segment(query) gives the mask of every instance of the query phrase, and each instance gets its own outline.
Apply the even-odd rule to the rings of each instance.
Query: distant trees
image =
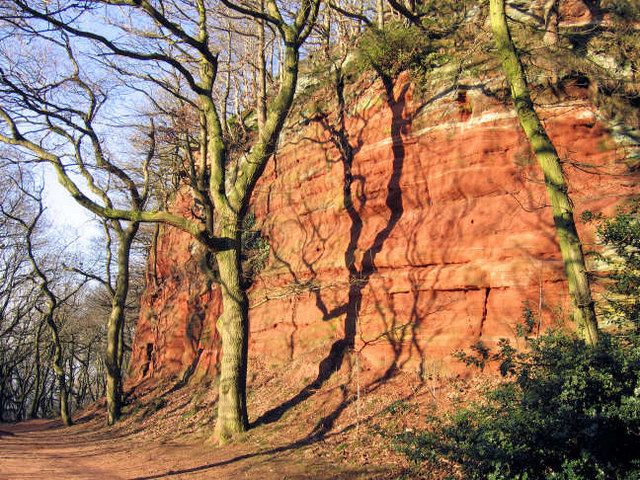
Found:
[[[61,330],[68,313],[65,308],[83,286],[84,282],[73,282],[62,270],[60,248],[42,242],[42,218],[44,211],[42,200],[42,186],[37,186],[17,168],[13,181],[5,181],[6,193],[0,204],[0,216],[6,241],[3,245],[3,253],[7,253],[13,258],[3,258],[12,269],[9,273],[12,280],[6,284],[2,293],[4,306],[0,339],[5,354],[13,356],[3,359],[0,375],[2,411],[12,411],[5,402],[10,401],[14,404],[13,418],[25,418],[27,406],[31,402],[28,415],[33,418],[37,418],[43,395],[54,386],[47,387],[48,367],[43,371],[42,353],[43,329],[48,330],[50,337],[50,366],[54,376],[61,418],[66,425],[72,425],[70,399],[67,366]],[[10,319],[10,324],[4,324],[7,313]]]
[[[59,391],[60,413],[63,423],[68,426],[72,424],[68,387],[65,373],[62,343],[60,337],[60,328],[55,319],[57,311],[65,299],[60,299],[54,292],[53,283],[39,262],[34,251],[33,238],[35,229],[44,211],[41,194],[33,194],[22,191],[38,205],[31,219],[24,219],[3,209],[3,214],[20,225],[23,230],[25,238],[27,255],[31,264],[33,275],[44,297],[44,307],[36,307],[42,314],[42,323],[46,324],[50,332],[53,346],[52,365]]]
[[[0,283],[0,420],[25,418],[29,413],[35,417],[39,408],[29,407],[30,393],[34,388],[33,382],[35,366],[40,374],[40,363],[39,338],[42,328],[42,323],[34,306],[39,302],[40,292],[37,284],[33,282],[29,259],[22,240],[23,236],[20,226],[4,215],[0,215],[0,264],[1,268]],[[11,188],[11,181],[6,176],[0,182],[2,189],[0,201],[3,209],[10,207],[17,214],[26,210],[24,197],[15,195],[15,189]],[[38,387],[42,375],[38,375]]]
[[[72,67],[64,79],[48,82],[45,90],[57,92],[55,96],[41,95],[42,87],[34,87],[35,77],[15,77],[14,70],[1,76],[4,96],[0,111],[6,129],[0,140],[30,152],[38,158],[53,165],[62,184],[79,203],[103,218],[120,221],[165,223],[184,230],[200,242],[215,259],[222,291],[224,312],[217,323],[223,342],[216,435],[222,441],[248,427],[246,404],[246,377],[248,338],[248,303],[241,273],[241,240],[242,226],[253,190],[276,146],[293,101],[298,77],[301,47],[313,29],[319,10],[320,0],[304,0],[291,11],[286,3],[273,0],[233,2],[222,0],[222,6],[214,8],[202,0],[186,5],[182,2],[106,1],[93,3],[112,8],[111,26],[102,33],[82,29],[83,21],[95,14],[90,6],[67,5],[63,2],[26,2],[16,0],[9,2],[15,14],[7,13],[4,19],[18,31],[45,37],[52,47],[66,51]],[[82,78],[92,67],[83,67],[88,57],[75,54],[70,40],[90,43],[114,60],[106,65],[120,75],[135,77],[153,85],[197,114],[197,134],[190,133],[179,139],[187,182],[197,205],[192,218],[182,217],[163,209],[148,210],[136,188],[142,178],[128,175],[105,154],[99,135],[92,125],[106,99],[104,92],[95,90],[93,82]],[[230,119],[220,117],[227,105],[226,99],[220,104],[218,73],[220,66],[219,53],[212,43],[212,33],[223,29],[229,18],[247,19],[268,27],[279,43],[279,79],[271,83],[265,107],[264,123],[257,134],[250,134],[242,151],[238,152],[224,126]],[[115,203],[94,189],[98,180],[90,173],[98,169],[130,193],[130,204]],[[27,129],[34,119],[74,150],[74,164],[84,177],[82,182],[70,172],[63,157],[48,137]],[[60,89],[60,85],[73,86],[74,103],[68,92]],[[82,145],[86,141],[92,146],[88,158]],[[236,112],[235,123],[243,127],[241,112]],[[108,339],[111,349],[118,328]]]
[[[106,288],[107,281],[96,272],[106,257],[82,252],[83,261],[78,259],[79,252],[72,252],[68,247],[75,239],[59,237],[52,229],[43,202],[43,182],[34,180],[27,167],[9,163],[0,167],[3,177],[0,181],[0,264],[2,271],[0,295],[0,420],[18,420],[61,415],[64,423],[70,424],[73,412],[105,396],[107,372],[104,354],[106,347],[107,320],[112,312],[113,290]],[[143,285],[141,271],[144,261],[136,251],[133,273],[130,277],[134,288],[124,306],[126,317],[137,316],[137,301]],[[123,370],[133,324],[127,323],[120,340],[121,364]]]
[[[111,241],[108,242],[108,262],[102,282],[112,296],[112,309],[108,322],[105,362],[107,369],[107,405],[109,425],[120,417],[122,390],[122,338],[124,327],[124,311],[129,285],[129,259],[131,247],[139,227],[139,221],[134,219],[126,224],[96,208],[93,198],[98,199],[105,209],[113,209],[115,205],[128,203],[133,209],[143,210],[149,196],[149,164],[155,153],[153,122],[139,128],[147,136],[134,158],[129,159],[131,167],[128,171],[117,165],[98,126],[100,111],[107,100],[106,86],[85,72],[81,63],[82,53],[78,53],[67,34],[60,31],[41,32],[22,17],[12,17],[5,12],[6,19],[21,40],[33,42],[43,48],[30,56],[10,51],[4,56],[9,68],[0,75],[0,89],[4,97],[0,107],[0,116],[8,127],[7,134],[0,134],[0,141],[19,148],[41,161],[51,162],[57,169],[58,177],[80,204],[107,220],[107,234],[116,233],[116,272],[111,279]],[[49,70],[43,65],[32,64],[51,47],[59,52],[59,69]],[[86,185],[87,195],[79,192],[78,183]],[[29,131],[24,134],[19,124],[24,124]]]

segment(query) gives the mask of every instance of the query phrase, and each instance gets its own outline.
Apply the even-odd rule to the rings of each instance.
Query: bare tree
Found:
[[[43,185],[37,188],[35,192],[28,192],[19,180],[14,183],[20,190],[22,196],[27,198],[34,208],[34,212],[22,211],[16,204],[0,205],[0,212],[5,217],[19,226],[22,230],[24,235],[25,249],[32,269],[33,279],[38,286],[43,296],[44,306],[38,302],[34,307],[41,315],[42,320],[38,322],[36,340],[39,344],[39,335],[42,324],[46,324],[50,332],[53,347],[52,366],[57,381],[59,396],[60,414],[64,424],[68,426],[72,424],[69,394],[66,378],[63,354],[63,347],[60,335],[60,327],[56,319],[57,314],[60,308],[67,300],[73,296],[82,285],[61,297],[55,293],[54,282],[43,265],[44,260],[35,252],[34,237],[38,224],[44,212],[42,197]],[[36,375],[36,380],[39,388],[39,371]],[[39,392],[36,391],[35,399],[39,398]],[[36,357],[37,365],[40,359]]]
[[[0,268],[3,274],[0,280],[0,419],[18,420],[58,415],[61,409],[68,419],[75,411],[105,395],[106,388],[104,352],[106,345],[106,324],[112,309],[112,298],[101,283],[92,289],[80,288],[92,277],[80,272],[78,265],[87,265],[87,254],[83,253],[84,261],[79,260],[76,253],[68,249],[70,239],[60,237],[50,227],[42,201],[42,185],[38,186],[28,167],[18,167],[9,152],[4,152],[9,164],[3,165],[0,192]],[[142,287],[141,268],[145,264],[140,251],[133,255],[132,289],[126,307],[129,320],[123,340],[123,350],[127,350],[132,328],[131,316],[137,314],[138,296]],[[65,390],[60,389],[59,374],[63,369]],[[92,262],[104,261],[100,256]]]
[[[44,52],[53,47],[66,57],[66,63],[60,62],[61,69],[51,75],[40,67],[35,74],[36,82],[31,77],[36,57],[18,56],[9,69],[0,72],[0,83],[5,99],[0,108],[0,115],[9,127],[10,136],[2,135],[0,141],[23,148],[38,160],[52,163],[56,166],[59,179],[76,197],[79,203],[108,221],[108,226],[117,238],[115,261],[118,270],[112,275],[110,265],[106,269],[105,284],[112,296],[112,308],[108,323],[105,363],[107,368],[107,399],[108,421],[111,425],[120,415],[122,399],[122,333],[124,329],[124,309],[129,287],[129,259],[131,246],[139,227],[139,220],[124,222],[107,213],[120,203],[137,210],[143,209],[149,196],[149,181],[148,166],[155,153],[153,121],[149,126],[140,126],[147,138],[140,150],[141,154],[132,160],[140,164],[128,172],[116,164],[96,125],[100,110],[107,100],[106,90],[94,79],[86,79],[68,35],[61,31],[40,33],[19,18],[6,14],[7,22],[26,39],[32,39],[42,47]],[[28,126],[29,131],[25,136],[20,132],[14,119]],[[87,194],[79,193],[77,182],[82,182],[88,190]],[[71,160],[76,170],[70,174],[67,159]],[[111,261],[110,241],[108,241],[109,251],[107,258]],[[92,208],[100,201],[101,209]]]
[[[163,222],[187,232],[204,245],[216,260],[223,300],[223,313],[218,321],[223,351],[221,366],[216,437],[222,441],[248,427],[246,400],[246,379],[248,336],[248,303],[241,273],[241,230],[253,191],[277,145],[279,137],[292,104],[297,84],[301,47],[314,26],[319,7],[319,0],[302,0],[297,10],[290,12],[285,4],[274,0],[265,0],[263,10],[258,2],[220,0],[228,12],[265,23],[277,32],[282,51],[281,81],[267,103],[264,127],[252,140],[250,149],[236,163],[237,174],[230,179],[228,173],[230,150],[214,95],[219,66],[218,55],[210,43],[210,34],[220,16],[213,16],[204,0],[185,3],[118,0],[91,2],[126,9],[126,15],[114,15],[113,21],[125,35],[124,40],[85,30],[78,18],[93,13],[88,9],[63,2],[27,2],[17,0],[10,2],[17,14],[4,16],[7,21],[24,30],[59,31],[67,35],[93,42],[105,52],[136,64],[140,75],[198,111],[199,129],[196,146],[198,155],[191,155],[193,144],[185,146],[190,188],[198,206],[195,218],[186,218],[161,209],[145,211],[143,202],[135,202],[127,208],[119,207],[103,198],[89,195],[68,170],[61,156],[24,128],[31,121],[3,100],[0,114],[5,124],[5,133],[0,136],[0,141],[31,151],[37,158],[52,163],[61,183],[80,204],[104,218],[134,222]],[[42,106],[42,100],[24,102],[25,84],[17,88],[4,72],[2,83],[14,102],[21,102],[21,110],[44,115],[57,129],[60,123],[70,127],[67,117]],[[125,183],[133,194],[130,177],[108,160],[101,158],[97,165]],[[177,74],[188,94],[165,81],[159,72]],[[79,127],[93,139],[85,114],[92,120],[95,106],[83,112]],[[134,13],[149,30],[130,28],[124,23]],[[65,114],[78,116],[76,111],[65,109]],[[77,74],[72,81],[83,88]],[[94,148],[99,152],[99,142],[94,142]],[[76,166],[82,169],[82,163],[76,159]]]
[[[101,294],[97,292],[93,295],[99,309],[93,311],[93,316],[98,312],[106,313],[107,322],[105,363],[106,369],[106,391],[108,423],[113,424],[120,418],[123,399],[123,379],[125,352],[128,348],[125,340],[128,325],[126,321],[127,313],[127,304],[131,296],[131,253],[134,241],[138,232],[139,223],[131,222],[128,226],[124,226],[122,222],[115,220],[103,220],[103,224],[105,244],[104,269],[102,275],[90,272],[78,267],[68,268],[88,280],[96,281],[102,289]],[[113,234],[116,238],[114,243]]]

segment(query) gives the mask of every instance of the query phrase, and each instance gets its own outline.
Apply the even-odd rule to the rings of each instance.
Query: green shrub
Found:
[[[358,62],[362,69],[373,69],[378,73],[390,78],[397,76],[401,71],[418,67],[429,60],[433,54],[431,41],[424,31],[415,26],[408,26],[401,22],[388,22],[384,29],[372,28],[367,29],[360,39],[358,46]]]
[[[403,400],[395,400],[384,409],[385,412],[392,415],[399,415],[407,413],[415,409],[415,406]]]
[[[610,219],[600,221],[598,233],[604,244],[608,246],[615,256],[613,258],[600,255],[601,260],[606,262],[610,271],[609,278],[611,282],[608,289],[608,316],[614,323],[626,325],[633,328],[635,335],[640,331],[640,204],[639,200],[634,200],[618,212],[616,216]]]
[[[507,370],[510,380],[487,392],[482,401],[473,403],[448,417],[433,422],[431,431],[418,433],[403,433],[395,438],[395,447],[417,463],[443,457],[459,465],[465,479],[628,479],[640,478],[640,385],[640,341],[605,335],[598,347],[591,348],[578,338],[559,331],[550,331],[537,338],[526,339],[529,349],[525,354],[510,347],[498,355],[511,367]]]

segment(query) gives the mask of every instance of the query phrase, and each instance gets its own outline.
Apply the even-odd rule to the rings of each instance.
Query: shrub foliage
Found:
[[[384,29],[372,28],[367,29],[359,40],[358,57],[360,66],[364,69],[371,69],[389,78],[393,78],[404,70],[418,68],[432,53],[432,40],[421,30],[415,26],[406,26],[403,22],[395,21],[387,24]]]

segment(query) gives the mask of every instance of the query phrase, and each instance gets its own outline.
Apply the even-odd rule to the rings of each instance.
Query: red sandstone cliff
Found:
[[[339,343],[352,338],[367,370],[386,373],[401,368],[420,372],[447,372],[458,368],[450,354],[481,339],[490,343],[513,335],[525,303],[547,323],[567,307],[567,294],[550,212],[540,174],[512,110],[479,86],[424,100],[414,100],[411,85],[399,79],[389,99],[378,82],[351,101],[348,135],[355,154],[351,175],[345,175],[345,163],[324,127],[317,121],[288,136],[254,194],[254,210],[271,245],[270,263],[251,289],[250,355],[271,366],[306,357],[329,359]],[[217,289],[208,290],[198,266],[202,249],[187,235],[169,227],[162,230],[157,249],[157,280],[150,274],[133,348],[131,376],[134,382],[195,372],[196,377],[215,372],[219,345],[214,324],[220,308]],[[583,91],[575,88],[570,99],[542,107],[541,113],[564,162],[577,217],[585,210],[610,212],[622,198],[637,191],[637,178],[627,171],[624,148],[617,144]],[[578,222],[587,250],[594,240],[593,231]],[[174,205],[177,210],[189,209],[189,199],[181,194]],[[308,376],[318,371],[318,362],[309,363]]]

